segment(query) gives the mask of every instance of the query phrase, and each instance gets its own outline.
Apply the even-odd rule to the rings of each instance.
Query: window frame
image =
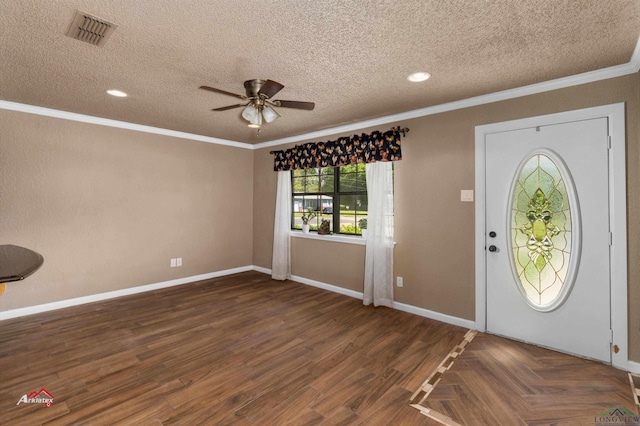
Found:
[[[356,180],[355,191],[341,191],[340,176],[340,172],[341,166],[331,167],[333,174],[333,191],[323,191],[320,182],[323,175],[322,170],[330,167],[320,167],[305,169],[306,170],[316,170],[319,181],[318,192],[294,192],[295,187],[294,183],[296,179],[304,178],[308,177],[305,170],[305,176],[295,176],[295,169],[291,172],[292,194],[291,204],[292,206],[292,215],[291,230],[301,230],[295,227],[295,214],[300,212],[294,210],[295,201],[296,197],[315,197],[330,196],[332,200],[332,227],[331,232],[336,235],[355,236],[361,236],[361,231],[358,225],[358,214],[354,212],[355,225],[356,233],[340,232],[341,225],[340,220],[341,216],[340,205],[341,197],[353,196],[356,197],[361,196],[368,197],[366,186],[366,169],[363,167],[362,170],[357,170],[353,172],[343,173],[343,178],[345,174],[356,174]],[[364,180],[364,189],[358,190],[358,175],[363,176]],[[318,217],[315,224],[319,224],[319,220],[322,210],[316,210]],[[363,218],[368,218],[368,215],[359,215]],[[315,229],[309,232],[318,232]],[[368,211],[368,199],[367,201],[367,213]],[[364,163],[361,165],[367,167]],[[355,165],[360,167],[360,164]],[[356,208],[355,212],[359,211]]]

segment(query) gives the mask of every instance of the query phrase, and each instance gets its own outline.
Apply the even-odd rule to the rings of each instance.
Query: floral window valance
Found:
[[[336,167],[360,163],[368,163],[380,161],[397,161],[402,159],[401,146],[401,137],[410,129],[395,127],[385,132],[375,131],[370,134],[355,135],[348,137],[343,137],[333,141],[301,144],[287,150],[273,151],[274,157],[274,171],[281,171],[325,167]]]

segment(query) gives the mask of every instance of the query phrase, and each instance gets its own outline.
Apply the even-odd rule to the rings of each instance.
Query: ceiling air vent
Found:
[[[74,18],[66,34],[68,36],[75,39],[101,47],[105,44],[108,39],[117,27],[117,25],[83,12],[77,10]]]

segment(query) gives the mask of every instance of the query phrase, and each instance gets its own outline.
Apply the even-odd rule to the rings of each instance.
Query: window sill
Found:
[[[360,236],[351,236],[335,234],[325,235],[318,235],[316,232],[304,233],[301,231],[295,231],[291,230],[290,233],[290,237],[311,239],[342,243],[355,244],[362,245],[366,245],[366,240]]]

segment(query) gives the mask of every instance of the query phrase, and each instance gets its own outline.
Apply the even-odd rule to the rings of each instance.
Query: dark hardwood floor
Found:
[[[443,374],[440,381],[421,405],[453,420],[450,424],[477,425],[580,425],[617,424],[640,425],[640,417],[635,403],[628,373],[600,363],[484,333],[478,333],[454,363],[450,370]],[[616,414],[610,416],[606,415],[617,408],[623,414],[632,413],[623,423]]]
[[[292,282],[275,282],[262,273],[251,272],[0,322],[0,425],[314,425],[431,425],[440,424],[409,405],[412,395],[465,336],[465,329],[386,308],[363,307],[359,300]],[[615,406],[635,409],[627,374],[607,366],[478,332],[423,404],[465,425],[558,424],[593,424],[593,416]],[[54,397],[52,406],[17,402],[25,395],[44,389]]]
[[[412,394],[467,330],[390,309],[364,307],[359,300],[292,282],[275,282],[262,273],[252,272],[19,318],[0,322],[0,425],[138,424],[223,425],[395,424],[426,425],[434,423],[407,404]],[[18,403],[23,395],[44,389],[53,396],[53,405]]]

